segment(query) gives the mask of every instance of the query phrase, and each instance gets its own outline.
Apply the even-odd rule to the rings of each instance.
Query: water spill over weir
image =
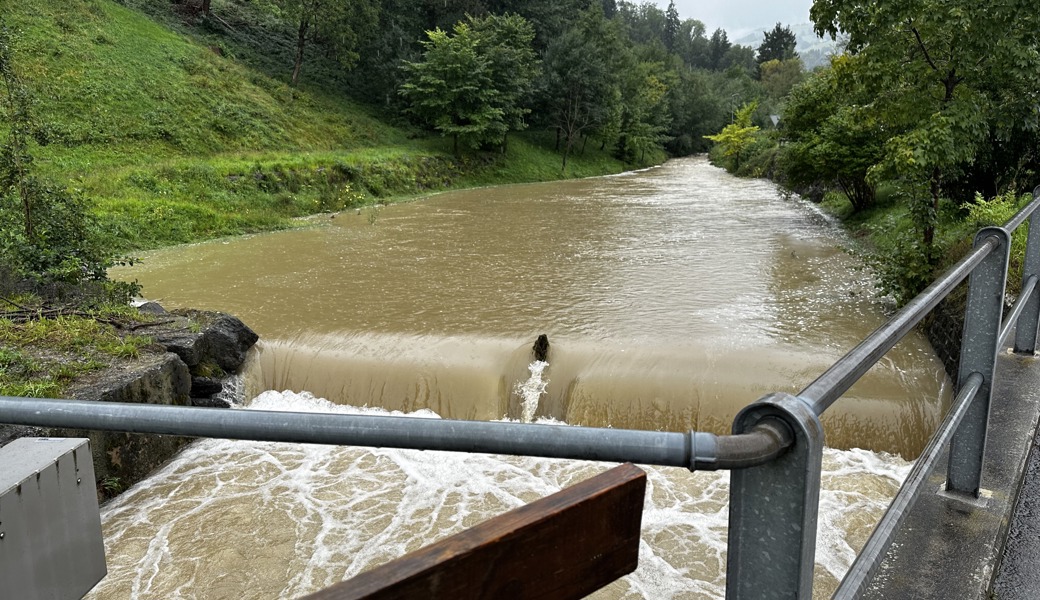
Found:
[[[636,174],[548,185],[518,186],[447,194],[416,203],[330,219],[321,227],[180,248],[149,255],[144,265],[125,272],[167,305],[222,309],[238,314],[264,337],[250,372],[251,388],[263,393],[250,409],[392,410],[451,418],[523,420],[525,395],[516,386],[531,380],[531,343],[543,332],[553,341],[535,417],[582,425],[727,432],[734,411],[769,391],[798,391],[883,319],[857,262],[839,249],[842,234],[804,202],[780,200],[769,183],[733,179],[697,158]],[[105,510],[112,573],[95,597],[292,598],[599,471],[603,466],[542,460],[205,441],[195,445],[170,467]],[[639,572],[607,591],[602,597],[697,598],[722,595],[727,475],[652,468]],[[927,343],[918,337],[903,344],[827,415],[827,444],[840,449],[861,447],[913,457],[942,413],[945,378]],[[900,458],[861,450],[828,450],[817,572],[822,591],[839,576],[906,470]]]

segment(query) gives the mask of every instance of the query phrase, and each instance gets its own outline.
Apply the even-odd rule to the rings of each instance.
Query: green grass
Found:
[[[878,191],[876,203],[866,210],[853,213],[851,203],[840,192],[829,192],[822,203],[824,209],[840,218],[859,246],[853,250],[865,258],[879,276],[882,294],[893,292],[885,286],[895,278],[905,277],[907,268],[916,268],[912,248],[908,249],[907,242],[919,238],[921,234],[915,229],[907,204],[901,201],[886,187],[882,186]],[[941,256],[938,265],[923,278],[929,282],[970,252],[975,233],[983,227],[1002,225],[1031,200],[1031,194],[1018,195],[1011,193],[997,198],[967,203],[957,203],[945,198],[941,199],[936,230],[935,244]],[[1013,237],[1009,268],[1008,288],[1013,294],[1019,289],[1024,258],[1026,229],[1018,228]]]
[[[450,154],[450,141],[440,137],[416,139],[415,133],[386,124],[369,108],[354,103],[342,92],[344,77],[316,58],[307,81],[326,81],[324,88],[309,83],[296,90],[286,85],[285,55],[263,55],[263,45],[282,47],[292,34],[246,3],[229,0],[214,3],[224,18],[234,23],[235,34],[214,30],[214,21],[192,25],[178,16],[176,5],[154,0],[124,0],[131,8],[106,0],[42,0],[6,6],[3,17],[12,32],[15,69],[35,99],[34,113],[48,134],[49,143],[33,149],[39,173],[91,199],[112,244],[122,252],[294,226],[296,217],[407,198],[447,188],[549,180],[620,172],[629,167],[598,150],[597,141],[571,158],[565,174],[552,134],[534,131],[511,135],[508,153],[478,153],[457,158]],[[647,159],[659,163],[663,155]]]
[[[58,319],[43,319],[23,324],[17,324],[5,319],[0,319],[0,394],[27,397],[60,397],[69,383],[79,376],[108,366],[110,357],[128,358],[136,357],[140,348],[148,344],[150,340],[136,336],[120,338],[112,328],[91,319],[79,317],[63,317]]]

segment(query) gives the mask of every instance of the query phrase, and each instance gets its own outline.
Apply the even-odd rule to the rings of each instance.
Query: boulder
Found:
[[[194,373],[201,366],[215,365],[227,374],[234,373],[243,365],[248,351],[258,340],[258,335],[236,317],[227,314],[193,310],[191,311],[176,311],[171,314],[185,320],[185,327],[161,330],[152,335],[156,342],[166,347],[168,351],[176,353]],[[198,326],[187,326],[192,321]],[[212,372],[200,375],[213,375]]]
[[[221,379],[213,377],[192,377],[191,381],[190,396],[193,398],[206,398],[218,394],[223,391],[223,383]]]

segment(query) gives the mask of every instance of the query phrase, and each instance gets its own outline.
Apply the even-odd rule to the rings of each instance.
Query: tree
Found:
[[[614,108],[620,100],[615,63],[623,52],[614,23],[606,20],[599,5],[593,5],[576,25],[551,42],[545,54],[542,86],[547,114],[552,124],[563,135],[562,170],[566,170],[568,158],[578,138],[604,125],[610,120]]]
[[[741,73],[745,73],[753,76],[756,72],[755,52],[753,48],[737,44],[730,46],[723,56],[718,66],[719,70],[727,71],[736,75]]]
[[[720,133],[713,135],[707,135],[703,137],[716,143],[718,150],[726,164],[726,168],[731,171],[735,171],[739,166],[741,154],[752,144],[759,127],[752,124],[751,117],[757,107],[757,102],[752,102],[745,105],[736,111],[733,122],[725,126]]]
[[[550,42],[575,25],[584,11],[590,5],[590,0],[487,0],[488,11],[493,14],[517,14],[525,18],[534,27],[535,33],[534,49],[538,55],[542,55]],[[610,11],[608,17],[618,10],[616,4],[608,1],[602,3],[603,11]],[[440,2],[444,0],[434,0]]]
[[[635,4],[623,1],[619,6],[616,20],[623,24],[623,32],[634,44],[648,45],[659,44],[665,46],[667,19],[666,13],[650,2]]]
[[[495,89],[491,61],[478,50],[478,37],[467,23],[457,23],[452,35],[439,29],[427,32],[428,40],[423,43],[424,51],[420,62],[405,62],[406,80],[398,92],[410,103],[409,112],[434,129],[452,137],[454,154],[460,153],[460,137],[467,146],[475,148],[489,140],[500,141],[507,129],[499,91]]]
[[[796,49],[796,37],[789,27],[784,27],[778,22],[773,30],[764,33],[763,40],[757,51],[757,62],[761,64],[770,61],[786,61],[797,57]]]
[[[621,101],[620,103],[618,137],[616,150],[619,157],[628,161],[643,161],[647,152],[659,148],[667,137],[665,134],[671,122],[671,118],[667,96],[672,83],[673,76],[660,63],[631,61],[622,70],[620,82]]]
[[[782,158],[789,184],[794,186],[835,185],[845,193],[855,212],[873,205],[876,186],[868,178],[869,170],[881,160],[885,140],[876,118],[866,106],[869,99],[863,87],[855,81],[856,59],[843,56],[833,60],[832,67],[817,72],[804,83],[794,88],[787,97],[783,115],[783,137]]]
[[[358,61],[351,74],[352,86],[351,92],[369,103],[380,103],[390,108],[398,98],[397,91],[403,81],[403,71],[398,68],[388,68],[388,65],[399,65],[406,61],[417,60],[421,49],[420,38],[425,30],[433,28],[426,26],[424,16],[421,11],[414,10],[414,2],[410,0],[380,0],[378,22],[374,23],[370,34],[363,37],[358,48]]]
[[[759,65],[759,78],[767,95],[774,100],[779,100],[783,98],[799,83],[804,79],[805,73],[800,60],[797,57],[785,60],[771,60]]]
[[[671,0],[665,14],[666,14],[665,28],[663,33],[664,37],[663,41],[667,49],[671,52],[676,52],[680,30],[680,22],[678,12],[675,6],[674,0]]]
[[[714,31],[708,43],[708,68],[712,70],[724,70],[723,63],[723,59],[732,46],[728,39],[727,33],[723,29],[719,28]]]
[[[483,17],[490,11],[498,12],[490,3],[483,0],[421,0],[417,2],[413,0],[411,4],[411,9],[424,13],[426,20],[426,29],[434,29],[439,28],[449,30],[457,23],[466,21],[472,16]]]
[[[525,118],[531,111],[528,105],[533,89],[533,83],[539,72],[539,63],[532,47],[535,34],[533,27],[527,20],[515,13],[501,16],[492,15],[479,19],[471,19],[470,24],[477,41],[478,51],[487,59],[491,84],[496,92],[495,105],[501,112],[506,129],[502,139],[503,145],[508,131],[521,131],[527,127]]]
[[[356,50],[363,31],[372,23],[378,22],[378,5],[376,0],[351,0],[347,2],[340,0],[276,0],[282,11],[296,23],[297,35],[294,64],[291,79],[292,86],[297,86],[304,59],[306,46],[309,42],[320,39],[337,52],[340,62],[346,66],[354,64],[358,57]]]
[[[679,31],[676,38],[674,52],[679,55],[687,66],[706,69],[710,68],[709,57],[709,43],[705,35],[705,26],[702,22],[692,19],[687,19],[680,24]]]
[[[925,198],[911,201],[911,210],[918,222],[925,250],[931,252],[944,179],[954,176],[978,157],[982,146],[996,144],[1022,130],[1035,131],[1040,124],[1036,108],[1040,101],[1035,81],[1040,68],[1040,46],[1036,35],[1040,22],[1040,13],[1032,2],[1019,0],[983,5],[967,0],[895,0],[883,3],[864,0],[816,0],[810,13],[818,35],[847,35],[847,52],[861,60],[863,77],[872,95],[871,107],[888,137],[881,161],[870,170],[872,178],[897,181],[914,196],[923,188]]]
[[[666,146],[671,155],[684,155],[696,152],[706,152],[709,148],[709,143],[704,136],[720,130],[725,124],[729,114],[721,102],[712,80],[717,75],[701,70],[684,69],[678,72],[678,80],[669,92],[670,113],[672,121]]]
[[[488,144],[504,144],[508,132],[526,129],[525,116],[531,112],[527,105],[538,70],[538,62],[531,46],[535,34],[532,25],[519,15],[512,14],[503,16],[491,15],[457,23],[451,35],[438,29],[428,32],[421,61],[404,63],[403,70],[407,78],[398,91],[410,104],[409,111],[425,124],[453,138],[454,151],[458,155],[460,140],[473,149]]]

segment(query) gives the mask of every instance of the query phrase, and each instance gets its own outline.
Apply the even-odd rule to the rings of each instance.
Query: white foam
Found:
[[[391,449],[367,449],[202,439],[189,446],[180,456],[143,483],[134,487],[102,509],[110,575],[90,594],[90,599],[235,597],[250,598],[296,597],[320,589],[388,560],[589,477],[610,466],[602,463]],[[639,566],[634,573],[595,594],[595,598],[723,598],[728,510],[728,474],[645,466],[648,477]],[[909,464],[897,457],[857,450],[825,450],[817,560],[817,588],[829,590],[851,562],[857,548],[909,470]],[[307,394],[265,392],[246,409],[389,414],[379,409],[339,406]],[[429,410],[407,415],[420,418],[440,418]]]
[[[541,398],[546,392],[550,380],[542,378],[548,362],[535,360],[528,367],[531,376],[524,382],[517,382],[515,392],[520,397],[522,410],[522,421],[529,423],[533,421]]]

